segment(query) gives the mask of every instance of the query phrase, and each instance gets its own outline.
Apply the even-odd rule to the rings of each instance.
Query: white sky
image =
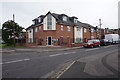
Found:
[[[74,16],[78,17],[78,20],[84,23],[88,23],[94,26],[100,25],[99,24],[99,18],[101,18],[102,22],[102,28],[107,28],[107,27],[115,29],[116,28],[118,28],[118,4],[119,0],[10,0],[12,1],[6,0],[2,0],[4,1],[0,1],[0,13],[2,13],[2,15],[0,15],[0,22],[3,23],[8,20],[10,20],[12,19],[12,15],[15,14],[15,20],[19,25],[24,27],[25,28],[29,27],[32,23],[32,20],[37,17],[41,15],[45,15],[49,11],[53,13],[63,14],[61,13],[63,13],[69,16]]]

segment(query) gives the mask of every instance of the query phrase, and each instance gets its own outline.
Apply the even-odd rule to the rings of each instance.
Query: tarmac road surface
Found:
[[[5,53],[5,55],[3,52],[2,59],[2,63],[0,63],[1,66],[2,64],[2,77],[5,78],[47,78],[61,70],[68,62],[77,61],[76,64],[81,63],[82,63],[83,67],[81,66],[80,70],[85,71],[85,73],[91,75],[89,76],[84,74],[73,76],[71,76],[67,74],[67,76],[64,76],[65,73],[61,74],[60,77],[68,77],[66,78],[75,77],[90,77],[92,74],[95,78],[97,76],[102,77],[106,76],[109,77],[109,75],[113,75],[114,78],[118,76],[114,76],[115,73],[116,75],[117,67],[118,63],[117,65],[118,58],[115,57],[119,54],[118,53],[118,45],[111,45],[109,46],[103,46],[95,48],[85,48],[70,50],[63,51],[47,52],[41,52],[43,53],[35,52],[24,52],[21,54],[14,53],[14,54]],[[111,58],[112,58],[116,61],[114,61],[112,63],[108,61],[112,61]],[[115,54],[115,55],[113,54],[114,52]],[[78,68],[80,67],[78,66],[77,66]],[[93,66],[94,68],[94,69],[92,68]],[[74,71],[76,70],[75,68]],[[113,55],[114,57],[112,57]]]

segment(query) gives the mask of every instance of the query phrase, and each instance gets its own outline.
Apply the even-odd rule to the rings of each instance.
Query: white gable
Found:
[[[48,25],[47,24],[47,15],[43,20],[43,30],[56,30],[56,20],[52,15],[52,26],[51,24],[52,28],[50,29],[47,28]]]

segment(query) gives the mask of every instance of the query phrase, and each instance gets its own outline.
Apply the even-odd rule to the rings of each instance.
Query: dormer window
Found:
[[[41,18],[39,16],[38,20],[39,24],[41,22]]]
[[[74,19],[74,23],[77,23],[77,19],[75,17]]]
[[[97,28],[97,33],[99,31]]]
[[[35,21],[31,21],[33,22],[33,25],[35,25]]]
[[[65,16],[63,16],[63,21],[67,21],[67,17]]]
[[[95,29],[91,28],[91,32],[94,32],[94,30]]]

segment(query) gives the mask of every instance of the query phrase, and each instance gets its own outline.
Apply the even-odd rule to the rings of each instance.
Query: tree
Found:
[[[14,44],[13,37],[14,39],[13,26],[14,23],[15,33],[15,38],[17,38],[24,28],[18,25],[18,24],[11,20],[6,21],[4,24],[3,22],[2,29],[2,38],[5,42],[7,45],[13,45]]]

